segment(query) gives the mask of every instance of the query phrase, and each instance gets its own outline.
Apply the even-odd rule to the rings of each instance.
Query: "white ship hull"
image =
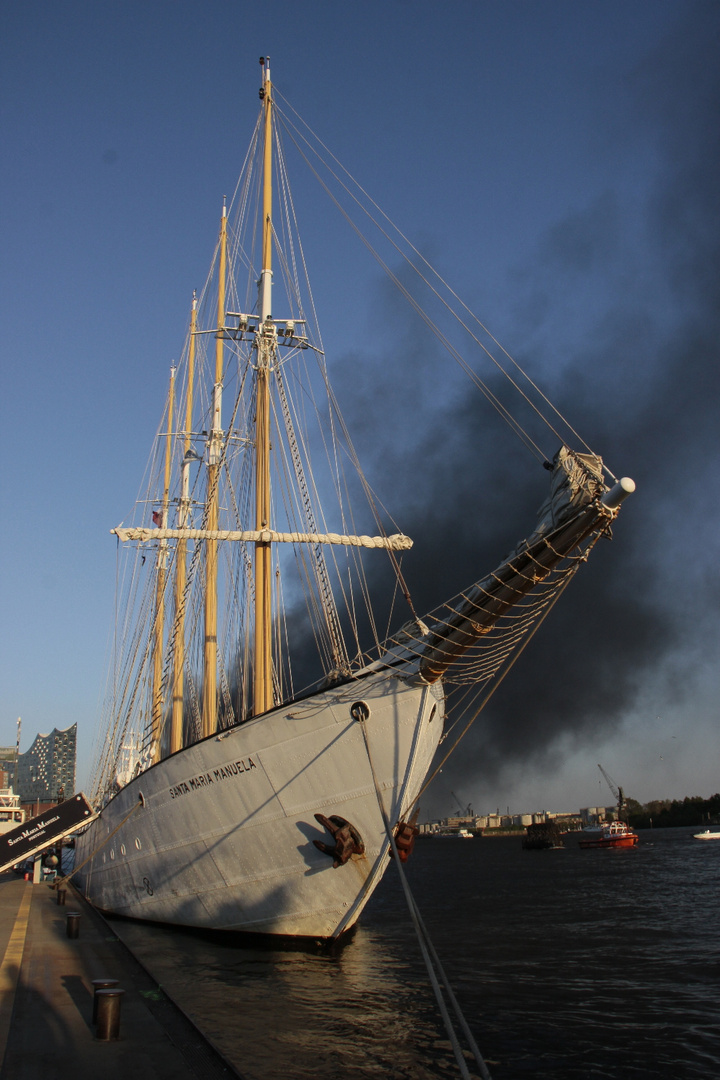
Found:
[[[383,671],[315,695],[197,743],[156,764],[123,788],[76,843],[76,880],[88,900],[102,910],[134,918],[213,929],[335,938],[354,924],[387,866],[389,845],[378,799],[378,787],[391,826],[410,808],[425,777],[443,729],[443,695],[440,687],[409,682]],[[315,847],[312,840],[332,841],[314,817],[314,813],[345,818],[359,831],[365,851],[334,869],[332,858]],[[360,721],[353,719],[350,707],[362,699],[371,713],[364,723],[375,779]],[[135,805],[140,804],[116,834],[102,844]],[[86,867],[79,864],[97,850]]]

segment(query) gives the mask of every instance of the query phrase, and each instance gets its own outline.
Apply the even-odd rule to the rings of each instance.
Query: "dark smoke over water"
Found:
[[[718,520],[718,469],[720,198],[720,80],[717,62],[720,13],[714,4],[691,7],[682,31],[642,62],[629,80],[626,142],[643,141],[655,156],[655,179],[631,194],[613,191],[557,223],[514,284],[519,312],[515,354],[549,386],[562,368],[562,385],[551,392],[554,403],[616,474],[633,476],[639,489],[620,514],[612,543],[601,542],[476,724],[461,754],[446,766],[446,787],[472,791],[529,761],[539,770],[556,756],[558,747],[589,746],[613,733],[651,683],[672,697],[709,658],[708,631],[715,633],[719,594],[713,551]],[[530,529],[547,485],[547,475],[489,415],[484,401],[472,388],[435,394],[426,374],[434,355],[400,307],[392,309],[393,337],[401,324],[407,331],[394,356],[362,357],[367,382],[347,419],[363,458],[375,461],[371,476],[402,529],[416,541],[404,567],[418,613],[428,610],[492,568]],[[394,398],[383,373],[398,366],[397,356],[409,357],[401,392]],[[594,297],[587,311],[562,308],[588,293]],[[547,340],[561,315],[566,327],[551,347]],[[413,427],[399,419],[411,408]],[[373,416],[372,430],[362,430],[366,417]]]

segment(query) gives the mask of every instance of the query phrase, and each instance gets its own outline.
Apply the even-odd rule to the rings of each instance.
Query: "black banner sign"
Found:
[[[85,796],[80,793],[53,807],[0,836],[0,871],[33,855],[72,832],[95,816]]]

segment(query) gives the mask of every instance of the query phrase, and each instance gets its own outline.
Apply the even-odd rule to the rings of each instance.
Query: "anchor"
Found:
[[[357,829],[345,819],[337,815],[332,815],[328,818],[317,812],[314,816],[317,822],[327,829],[335,842],[332,846],[319,840],[313,840],[313,844],[320,850],[333,858],[333,869],[348,862],[352,854],[363,855],[365,850],[363,841]]]

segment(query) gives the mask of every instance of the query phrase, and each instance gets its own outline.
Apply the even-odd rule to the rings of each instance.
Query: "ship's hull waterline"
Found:
[[[315,695],[192,745],[153,766],[118,793],[77,841],[75,880],[88,900],[102,910],[129,917],[196,927],[281,935],[336,938],[354,924],[388,864],[389,845],[378,798],[379,789],[389,822],[394,825],[416,798],[443,731],[443,689],[407,680],[383,671]],[[338,866],[312,840],[332,841],[313,815],[344,817],[360,834],[365,852]],[[367,704],[368,719],[357,720],[357,701]],[[104,843],[131,810],[126,823]],[[82,868],[81,863],[95,850],[95,856]]]

